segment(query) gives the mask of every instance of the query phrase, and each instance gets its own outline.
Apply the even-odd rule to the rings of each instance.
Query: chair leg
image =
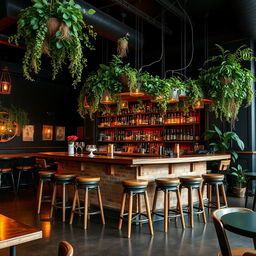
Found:
[[[149,226],[150,232],[151,236],[152,235],[154,234],[153,230],[153,226],[151,216],[150,210],[148,197],[147,192],[146,190],[144,193],[144,196],[146,208],[148,219]]]
[[[55,205],[56,198],[57,188],[57,184],[54,184],[53,194],[52,198],[51,207],[50,214],[50,218],[52,218],[53,214],[53,209]]]
[[[252,210],[254,211],[256,203],[256,191],[254,196]]]
[[[156,186],[155,190],[153,202],[152,209],[152,221],[154,218],[154,213],[156,209],[157,198],[158,194],[158,189]]]
[[[98,186],[97,192],[99,205],[101,214],[102,223],[104,226],[105,222],[104,214],[102,200],[101,196],[100,187]]]
[[[227,197],[226,196],[224,184],[221,184],[221,187],[223,198],[224,203],[225,207],[228,207]]]
[[[13,172],[11,172],[11,177],[12,181],[13,191],[15,194],[16,196],[16,188],[14,178]]]
[[[248,200],[249,186],[249,182],[250,184],[249,180],[250,181],[248,178],[246,185],[245,199],[245,208],[247,208]]]
[[[38,202],[37,213],[40,214],[41,206],[42,199],[43,185],[43,181],[41,178],[39,184],[38,198]]]
[[[120,215],[119,220],[118,229],[119,231],[122,227],[123,219],[123,217],[125,206],[126,198],[126,194],[127,193],[123,192],[121,204]]]
[[[182,228],[185,228],[185,224],[183,210],[182,206],[180,193],[178,189],[176,192],[177,200],[177,202],[179,206],[178,208],[179,208],[180,217],[182,226]]]
[[[198,190],[198,194],[199,200],[200,209],[202,212],[203,218],[203,222],[206,223],[206,213],[205,215],[203,200],[202,195],[200,190]]]
[[[192,189],[190,186],[188,189],[188,198],[189,210],[190,226],[192,229],[194,226],[194,222],[193,213],[194,215],[193,210],[193,200],[192,193]]]
[[[19,191],[20,183],[21,173],[20,169],[18,175],[17,188],[17,193]]]
[[[164,232],[167,232],[168,228],[168,192],[166,189],[164,192]]]
[[[72,206],[70,220],[69,224],[72,224],[73,222],[74,213],[76,205],[77,197],[77,188],[75,188],[74,196]]]
[[[133,194],[131,191],[129,194],[129,202],[128,217],[128,238],[130,238],[131,234],[131,227],[132,215],[133,199]]]
[[[218,184],[215,184],[216,193],[216,197],[217,209],[220,209],[220,203],[219,190]]]
[[[86,188],[84,194],[84,229],[87,229],[88,217],[88,195],[89,191],[87,187]]]

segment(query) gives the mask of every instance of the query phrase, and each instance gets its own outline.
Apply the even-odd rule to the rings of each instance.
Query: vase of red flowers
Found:
[[[74,145],[75,141],[79,138],[77,136],[73,135],[72,136],[68,136],[67,138],[68,144],[68,154],[70,155],[74,155]]]

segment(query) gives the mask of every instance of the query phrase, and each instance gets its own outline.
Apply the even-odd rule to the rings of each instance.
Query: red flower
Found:
[[[67,137],[68,142],[73,142],[77,140],[79,138],[77,136],[73,135]]]

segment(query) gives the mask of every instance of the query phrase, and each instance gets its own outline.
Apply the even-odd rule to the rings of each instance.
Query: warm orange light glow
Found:
[[[84,109],[90,109],[90,107],[87,100],[87,98],[85,95],[84,100],[84,104],[83,105]]]
[[[136,90],[130,92],[130,96],[141,97],[145,95],[143,92],[141,92],[139,88],[134,89]]]
[[[11,86],[12,88],[10,75],[8,69],[9,68],[3,68],[5,69],[1,69],[0,78],[0,94],[10,94],[11,92]]]

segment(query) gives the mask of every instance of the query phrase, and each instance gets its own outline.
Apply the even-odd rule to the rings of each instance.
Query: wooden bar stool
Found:
[[[153,201],[152,212],[152,222],[155,214],[159,216],[164,217],[164,232],[167,232],[168,228],[169,219],[175,217],[180,217],[181,221],[182,228],[185,228],[185,225],[183,211],[179,188],[179,186],[180,182],[178,178],[162,178],[154,180],[156,183],[156,187]],[[156,211],[157,198],[159,190],[164,192],[164,215],[158,211]],[[176,193],[177,203],[178,207],[175,209],[170,209],[170,193],[172,192]]]
[[[201,190],[201,192],[203,196],[205,186],[207,185],[207,195],[208,201],[206,205],[205,205],[208,209],[209,214],[211,208],[216,208],[218,209],[228,207],[228,205],[225,190],[224,186],[224,182],[225,176],[222,174],[204,174],[202,175],[203,181]],[[214,202],[212,198],[212,188],[216,189],[215,190],[216,196],[216,201]],[[220,193],[219,189],[221,188],[221,190],[223,198],[223,203],[220,202]]]
[[[122,198],[120,213],[118,228],[120,230],[122,227],[124,216],[128,215],[128,238],[130,238],[131,234],[131,224],[134,219],[135,221],[133,222],[142,222],[141,218],[142,216],[146,216],[149,224],[149,227],[151,235],[154,235],[152,221],[150,211],[149,203],[146,189],[148,185],[148,181],[146,180],[123,180],[122,183],[124,188]],[[133,211],[133,197],[137,195],[138,202],[139,212],[133,215],[132,209]],[[142,193],[144,196],[145,204],[147,213],[146,215],[141,212],[141,199],[140,197]],[[129,196],[129,202],[128,213],[124,213],[125,206],[126,200],[126,196]],[[138,216],[140,220],[135,220]]]
[[[190,227],[193,228],[194,226],[194,219],[193,217],[194,213],[194,209],[197,209],[196,214],[202,214],[203,216],[203,222],[206,223],[206,215],[204,210],[204,206],[201,191],[201,186],[202,178],[198,176],[184,176],[179,178],[180,180],[180,192],[183,188],[187,188],[188,190],[188,211],[182,211],[189,214],[190,222]],[[199,203],[199,207],[195,207],[193,203],[193,196],[192,194],[193,190],[197,190],[198,194]]]
[[[74,174],[54,174],[54,186],[52,200],[51,207],[50,218],[52,218],[53,214],[53,209],[56,208],[61,208],[62,210],[62,221],[65,222],[66,210],[66,209],[71,208],[71,205],[67,204],[66,203],[66,190],[68,185],[74,185],[76,175]],[[62,187],[62,200],[61,202],[57,202],[56,198],[58,185]]]
[[[73,222],[74,213],[79,213],[77,214],[81,215],[81,209],[84,209],[84,229],[87,229],[87,222],[88,218],[90,215],[101,214],[102,223],[104,226],[105,222],[103,207],[102,200],[101,196],[99,182],[100,184],[100,177],[98,177],[78,176],[80,177],[76,177],[76,186],[74,195],[72,208],[70,220],[70,224],[74,223]],[[97,190],[98,202],[100,210],[101,211],[97,211],[89,212],[88,210],[89,206],[88,203],[89,191],[92,190]],[[84,190],[84,207],[80,206],[79,194],[79,190],[82,190],[80,189]],[[78,205],[78,207],[75,206]]]
[[[49,186],[53,183],[53,179],[55,172],[51,171],[40,171],[38,172],[39,178],[38,195],[38,202],[37,213],[40,214],[41,206],[42,202],[50,202],[52,201],[48,199],[50,198],[46,196],[45,195],[43,200],[42,201],[43,194],[43,190],[44,184],[49,184]]]

